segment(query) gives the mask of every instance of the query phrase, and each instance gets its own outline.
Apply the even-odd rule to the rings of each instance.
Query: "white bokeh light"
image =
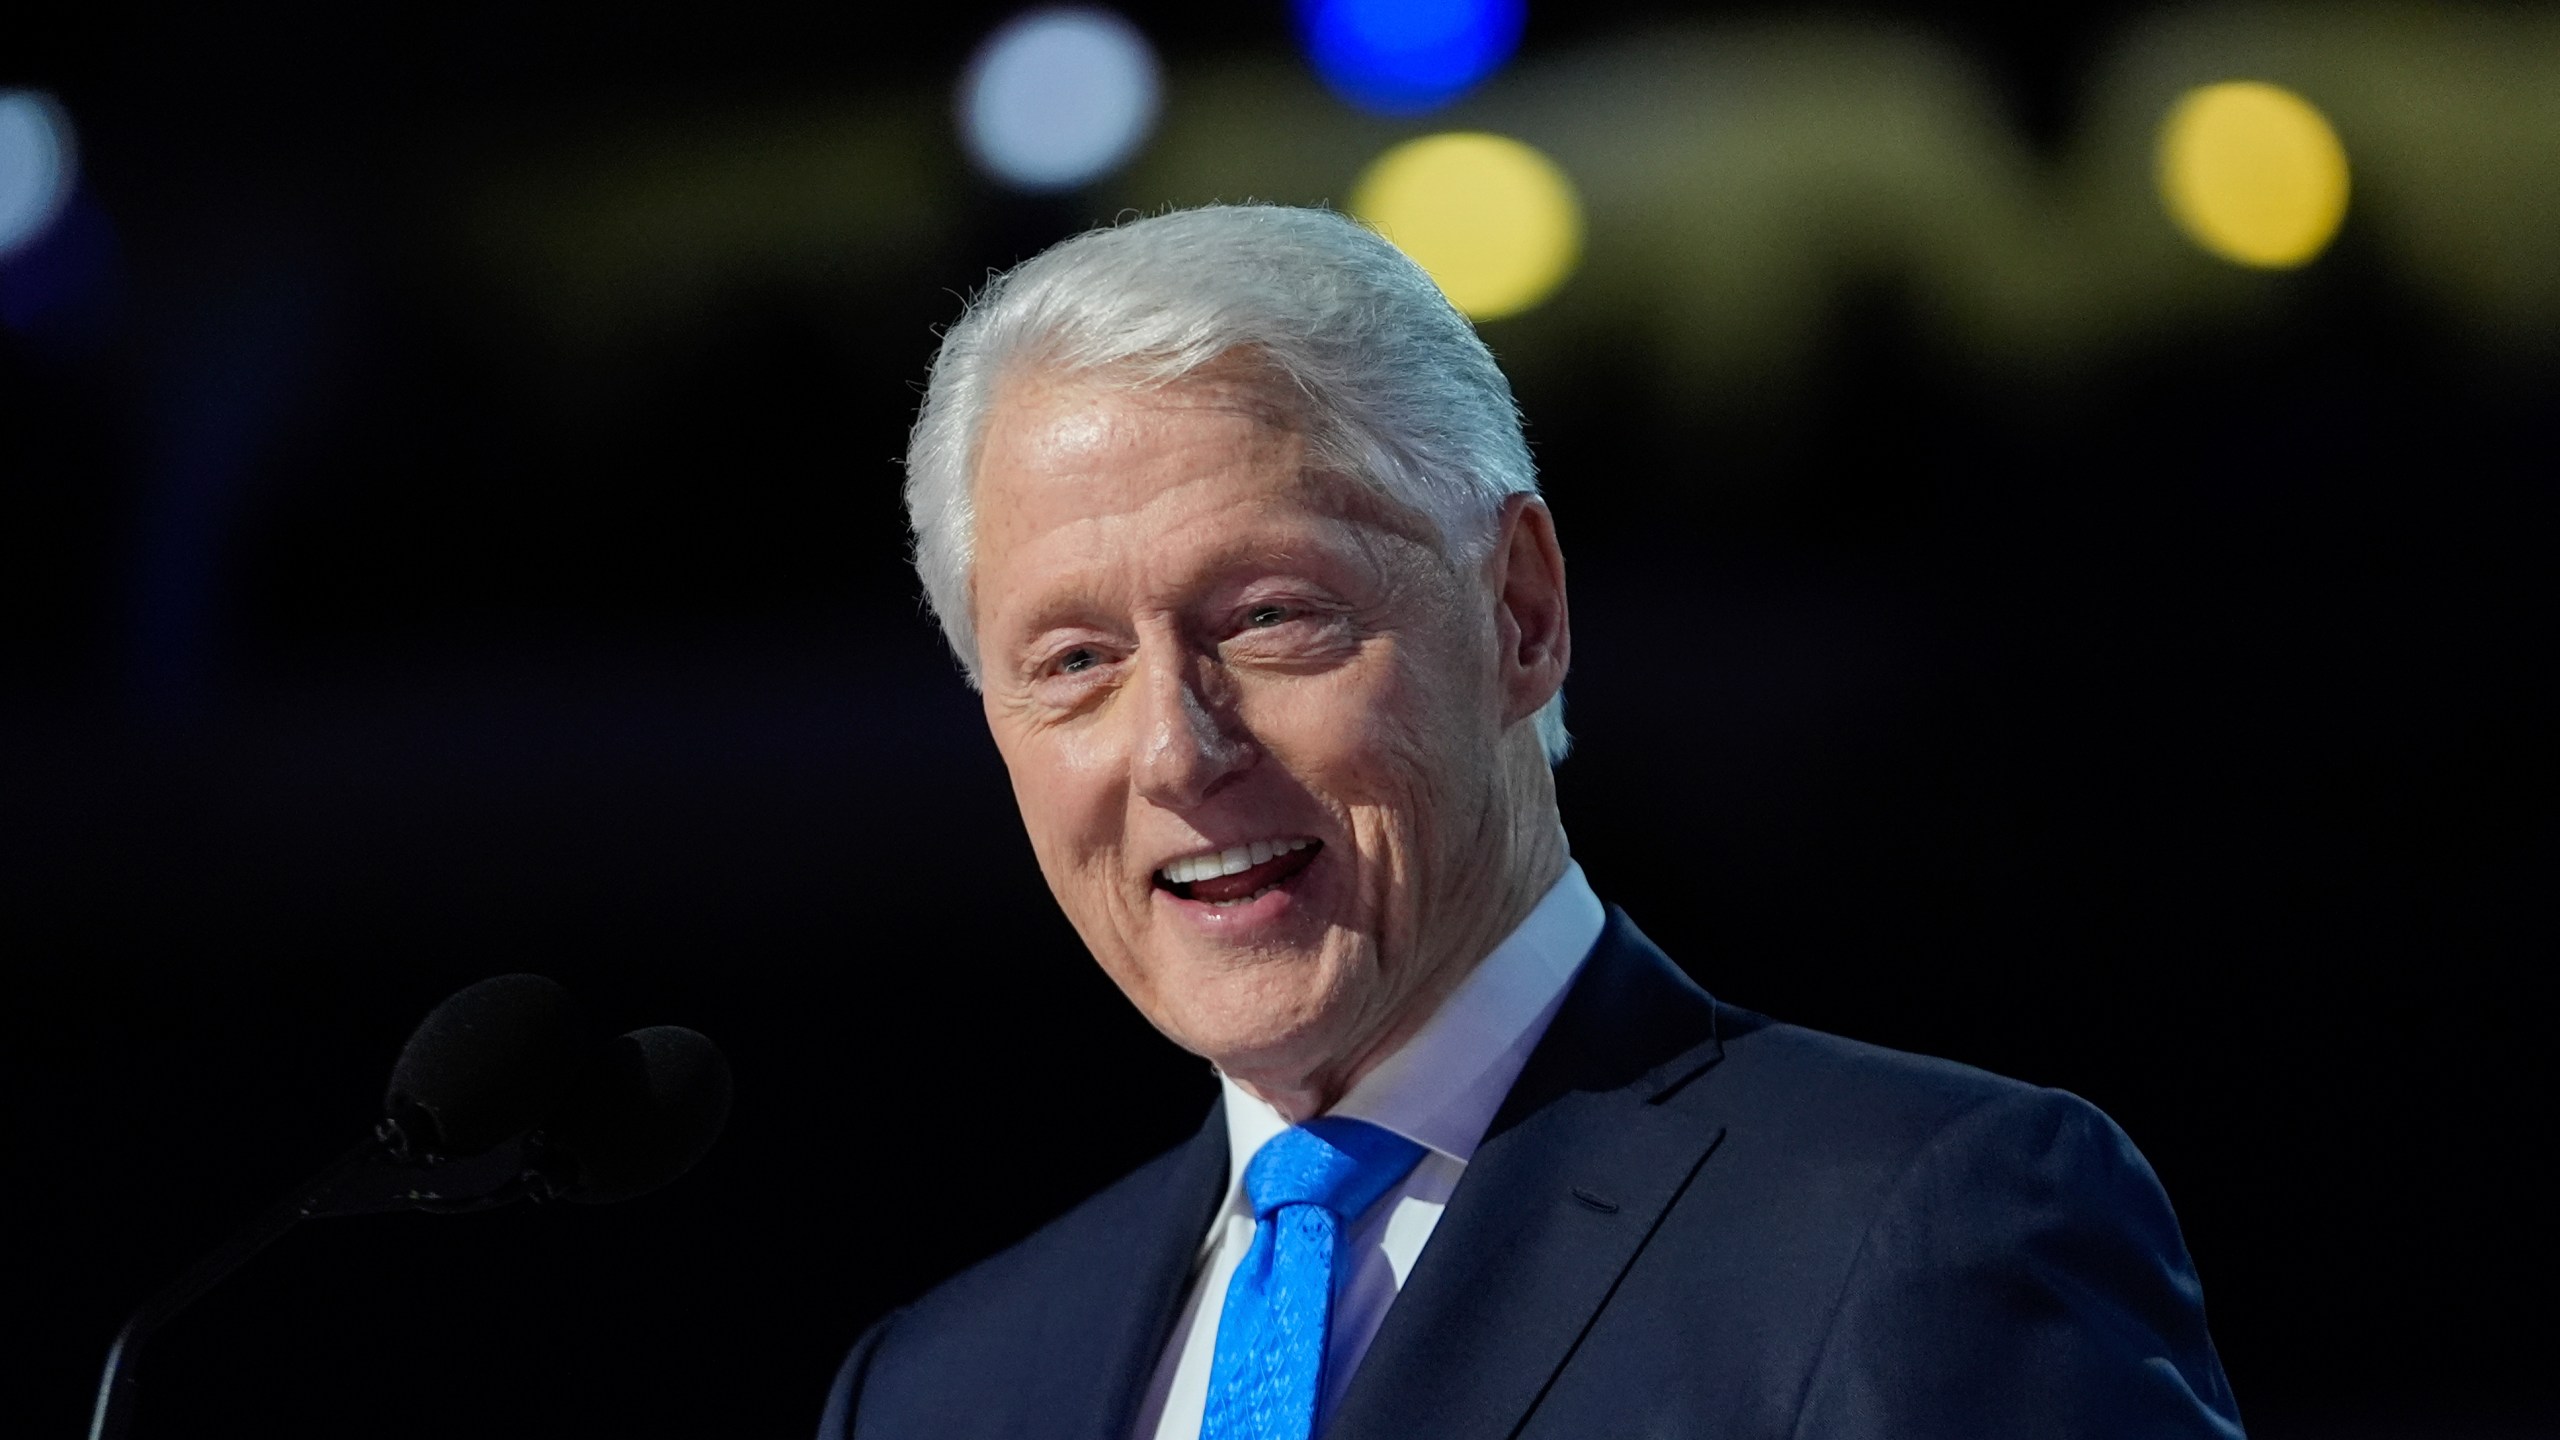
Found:
[[[74,148],[68,119],[49,96],[31,90],[0,89],[0,258],[40,237],[67,201],[74,175]]]
[[[1128,160],[1145,140],[1156,118],[1160,96],[1158,63],[1150,45],[1133,25],[1111,12],[1084,8],[1049,8],[1024,13],[997,29],[978,49],[962,78],[958,113],[964,139],[975,162],[999,180],[1022,189],[1048,191],[1071,188],[1098,179]]]

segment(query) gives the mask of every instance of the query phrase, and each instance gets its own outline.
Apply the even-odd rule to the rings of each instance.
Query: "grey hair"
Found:
[[[973,686],[981,677],[971,601],[977,449],[998,390],[1014,373],[1108,374],[1135,387],[1173,383],[1243,351],[1300,394],[1314,457],[1433,520],[1451,557],[1469,565],[1489,554],[1504,497],[1539,490],[1512,389],[1489,349],[1423,269],[1375,232],[1334,211],[1266,205],[1225,205],[1173,211],[1079,234],[991,279],[943,338],[910,439],[905,490],[917,568],[931,606]],[[1569,747],[1560,691],[1536,717],[1537,734],[1551,764]]]

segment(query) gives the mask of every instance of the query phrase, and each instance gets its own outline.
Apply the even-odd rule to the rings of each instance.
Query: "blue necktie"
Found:
[[[1283,1132],[1262,1146],[1246,1167],[1245,1186],[1256,1216],[1255,1235],[1228,1288],[1217,1334],[1201,1440],[1310,1440],[1320,1398],[1341,1237],[1351,1224],[1416,1165],[1423,1147],[1378,1127],[1342,1117],[1323,1117]]]

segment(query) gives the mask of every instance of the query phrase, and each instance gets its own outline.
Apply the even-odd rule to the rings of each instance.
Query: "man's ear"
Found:
[[[1488,566],[1496,600],[1497,666],[1506,697],[1506,726],[1537,713],[1560,689],[1569,665],[1571,644],[1564,563],[1550,510],[1540,497],[1524,493],[1505,497]]]

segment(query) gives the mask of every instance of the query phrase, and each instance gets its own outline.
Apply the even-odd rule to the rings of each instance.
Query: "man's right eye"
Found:
[[[1071,674],[1081,672],[1099,663],[1099,655],[1089,647],[1076,647],[1062,654],[1055,662],[1055,667],[1059,672]]]

